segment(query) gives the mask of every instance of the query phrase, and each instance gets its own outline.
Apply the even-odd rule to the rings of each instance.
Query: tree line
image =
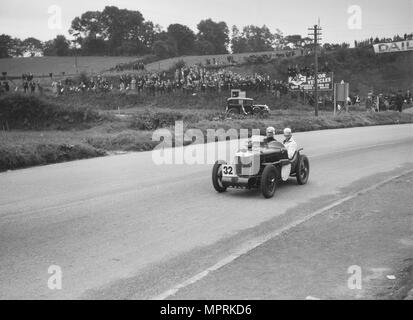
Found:
[[[252,25],[244,26],[241,31],[233,25],[231,34],[226,22],[216,22],[210,19],[200,21],[195,32],[187,26],[180,24],[170,24],[166,30],[151,21],[146,20],[140,11],[121,9],[115,6],[106,6],[103,11],[87,11],[72,21],[69,33],[73,40],[69,40],[61,34],[52,40],[44,42],[32,37],[22,40],[4,34],[0,36],[0,58],[27,56],[65,56],[77,54],[88,56],[94,55],[131,56],[153,54],[160,58],[166,58],[185,55],[227,54],[230,47],[233,53],[269,51],[275,49],[283,49],[287,47],[304,48],[311,46],[312,42],[310,38],[304,38],[299,35],[284,36],[278,28],[274,34],[266,25],[261,27]]]

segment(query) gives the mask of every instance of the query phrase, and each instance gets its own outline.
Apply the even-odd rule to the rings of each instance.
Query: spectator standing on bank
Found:
[[[410,90],[407,90],[406,94],[406,98],[405,96],[407,104],[410,105],[412,102],[412,96]]]
[[[403,109],[404,99],[403,95],[401,91],[402,90],[399,90],[396,96],[396,101],[395,99],[397,111],[401,113]]]
[[[31,82],[30,83],[30,91],[32,94],[35,93],[36,85],[34,81],[33,81]]]
[[[4,90],[6,93],[10,91],[10,87],[8,81],[4,81],[3,85],[4,89]]]
[[[133,77],[131,81],[131,90],[134,91],[136,90],[136,82],[137,84],[135,77]]]

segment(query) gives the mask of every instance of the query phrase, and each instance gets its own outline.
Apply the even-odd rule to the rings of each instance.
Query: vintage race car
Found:
[[[287,150],[282,143],[276,141],[268,143],[261,141],[258,148],[252,146],[251,141],[247,147],[240,150],[236,155],[232,164],[228,164],[224,161],[217,161],[213,167],[212,178],[213,185],[216,191],[220,193],[224,192],[229,188],[251,189],[256,188],[260,189],[265,198],[273,198],[278,184],[283,181],[287,181],[290,177],[295,177],[299,185],[303,185],[308,182],[310,170],[310,166],[308,157],[300,153],[304,149],[299,149],[295,154],[293,159],[289,159]]]

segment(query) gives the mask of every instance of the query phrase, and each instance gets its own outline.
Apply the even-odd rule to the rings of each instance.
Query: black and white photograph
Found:
[[[308,1],[254,0],[148,0],[50,0],[28,1],[16,0],[0,2],[0,301],[114,301],[157,302],[149,319],[174,317],[189,318],[262,317],[257,302],[322,300],[326,301],[413,300],[413,0],[320,0]]]

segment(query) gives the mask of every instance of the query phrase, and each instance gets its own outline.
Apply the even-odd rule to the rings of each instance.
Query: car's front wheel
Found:
[[[222,180],[222,175],[223,177],[222,170],[222,165],[224,164],[226,164],[221,161],[217,161],[214,166],[213,168],[212,175],[212,179],[213,185],[216,191],[220,193],[222,193],[226,191],[228,189],[223,185]]]
[[[261,191],[264,197],[268,199],[273,197],[275,193],[276,189],[277,179],[277,171],[275,167],[271,165],[265,167],[261,178]]]
[[[296,173],[297,181],[299,185],[304,185],[308,182],[310,171],[309,159],[305,155],[301,155],[297,164]]]

